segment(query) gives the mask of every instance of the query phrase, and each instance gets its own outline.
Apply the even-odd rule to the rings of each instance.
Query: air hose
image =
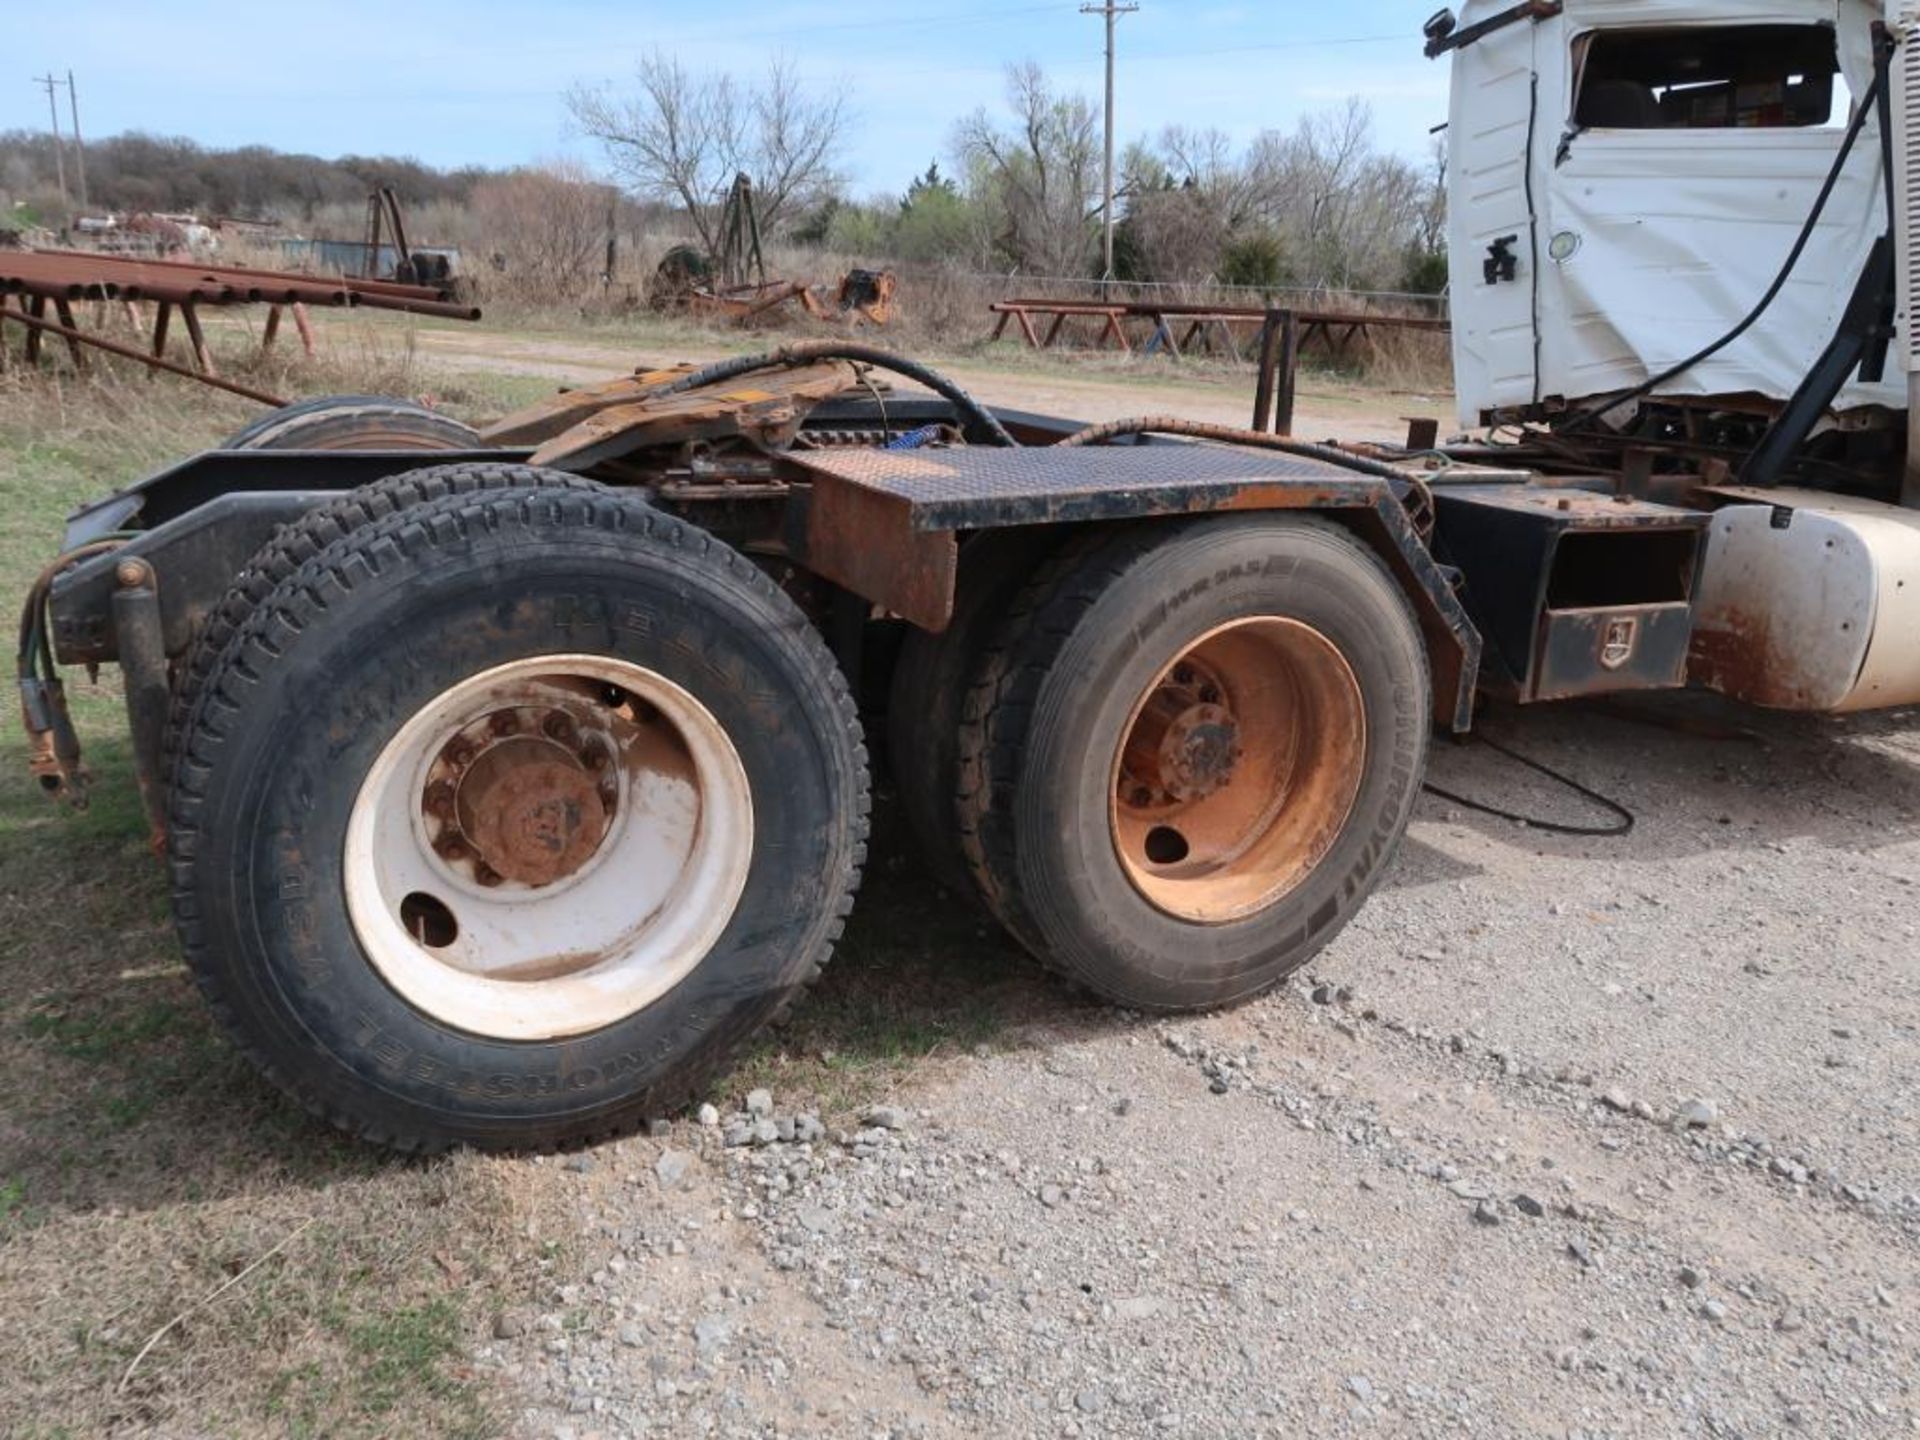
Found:
[[[972,425],[984,432],[995,446],[1014,447],[1019,444],[992,413],[951,380],[934,370],[881,347],[834,340],[799,342],[777,350],[720,361],[690,373],[660,391],[659,395],[670,395],[719,384],[753,372],[821,360],[844,360],[885,370],[921,384],[954,404]]]

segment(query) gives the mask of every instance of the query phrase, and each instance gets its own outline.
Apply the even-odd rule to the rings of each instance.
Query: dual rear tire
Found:
[[[826,963],[850,907],[865,855],[868,777],[858,718],[841,672],[813,626],[764,572],[708,534],[620,494],[554,473],[485,464],[413,471],[349,496],[282,535],[240,581],[186,674],[175,744],[169,852],[177,924],[197,980],[244,1050],[297,1101],[358,1135],[399,1149],[565,1147],[619,1134],[692,1098],[744,1039],[784,1011]],[[1044,530],[977,537],[963,553],[961,611],[946,635],[910,638],[895,679],[891,743],[902,802],[944,880],[973,890],[1021,943],[1107,999],[1150,1010],[1229,1004],[1276,983],[1328,943],[1377,883],[1406,824],[1423,768],[1430,707],[1424,648],[1407,604],[1379,560],[1337,524],[1291,516],[1243,516],[1104,529],[1064,540]]]
[[[1118,529],[1070,542],[1046,559],[1008,603],[989,602],[997,621],[983,637],[963,609],[945,668],[965,666],[971,679],[956,724],[951,772],[919,762],[896,776],[912,813],[943,787],[960,858],[978,895],[1015,938],[1048,964],[1115,1003],[1159,1011],[1227,1005],[1263,990],[1300,967],[1336,934],[1378,882],[1407,823],[1423,771],[1431,707],[1424,643],[1400,588],[1370,551],[1339,525],[1300,516],[1250,516]],[[940,716],[936,695],[914,713]]]

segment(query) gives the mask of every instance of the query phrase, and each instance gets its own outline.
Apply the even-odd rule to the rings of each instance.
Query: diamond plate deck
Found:
[[[907,452],[868,450],[795,453],[789,461],[818,479],[840,482],[905,505],[915,531],[946,531],[1240,508],[1280,508],[1373,503],[1386,484],[1317,459],[1210,445],[1148,444],[1074,448],[961,447]]]

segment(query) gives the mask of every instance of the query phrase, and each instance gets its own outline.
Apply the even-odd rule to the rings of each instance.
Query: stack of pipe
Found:
[[[0,294],[13,293],[55,300],[144,300],[183,305],[300,304],[315,306],[361,306],[457,319],[478,320],[479,308],[450,301],[445,290],[390,281],[312,275],[236,266],[208,266],[190,262],[135,258],[80,251],[0,251]]]

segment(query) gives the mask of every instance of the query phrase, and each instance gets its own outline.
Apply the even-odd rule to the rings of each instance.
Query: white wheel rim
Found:
[[[403,998],[438,1021],[481,1036],[517,1040],[550,1039],[598,1030],[644,1009],[674,987],[705,957],[732,917],[745,887],[754,842],[751,792],[737,750],[714,715],[681,686],[643,667],[600,655],[564,654],[510,662],[462,681],[428,703],[385,745],[360,787],[345,837],[345,889],[351,923],[372,965]]]

